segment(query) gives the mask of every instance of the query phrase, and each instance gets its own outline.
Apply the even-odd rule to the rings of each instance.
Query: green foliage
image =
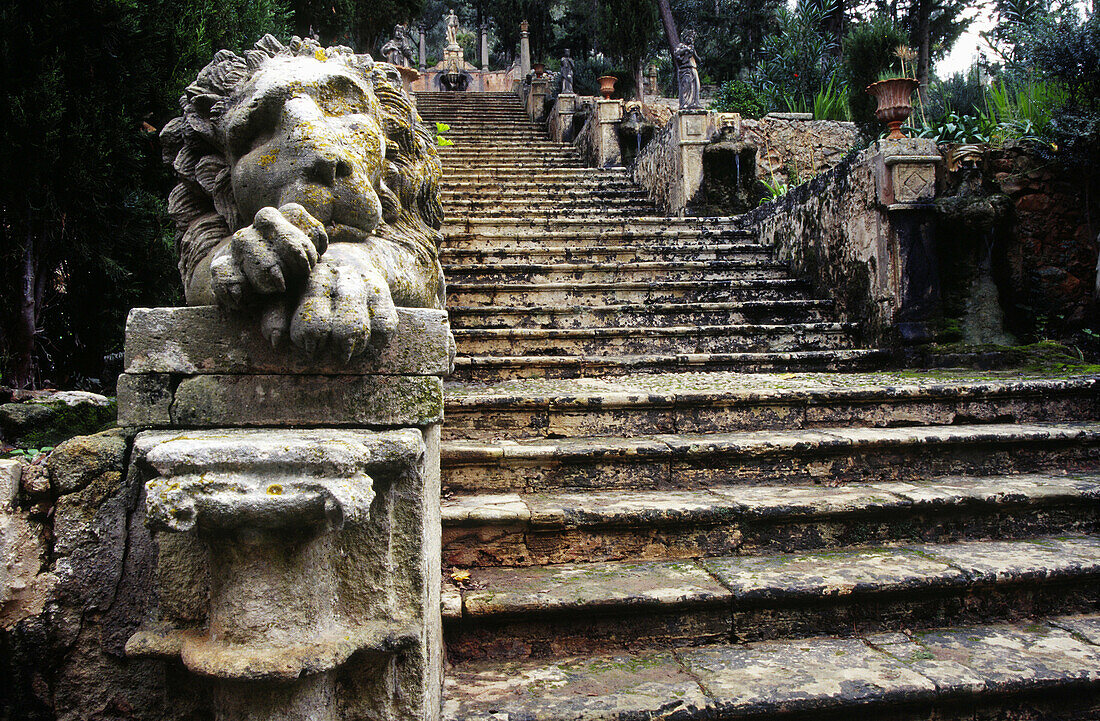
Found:
[[[767,178],[760,179],[766,191],[765,195],[761,199],[759,204],[762,205],[768,202],[774,201],[789,192],[793,185],[778,179],[775,175],[769,179]]]
[[[761,96],[748,82],[738,80],[724,82],[717,90],[709,108],[722,112],[734,112],[750,118],[758,118],[766,112],[765,101]]]
[[[866,88],[877,80],[881,72],[895,67],[897,63],[896,50],[908,40],[904,31],[898,24],[884,14],[875,14],[869,20],[852,25],[843,41],[843,73],[847,83],[848,102],[852,119],[860,123],[870,124],[876,122],[874,114],[877,104],[874,98],[866,92]]]
[[[390,37],[396,24],[407,23],[419,18],[424,9],[424,0],[290,0],[294,32],[303,37],[315,32],[325,44],[345,44],[360,52],[373,52]],[[256,5],[270,5],[273,0],[264,0]],[[202,17],[202,11],[195,13],[194,17]],[[207,12],[212,3],[206,0]]]
[[[812,111],[815,120],[826,120],[847,121],[851,120],[851,111],[849,105],[849,98],[846,86],[837,84],[836,77],[830,78],[826,86],[822,88],[815,94]]]
[[[800,0],[793,10],[782,4],[777,11],[777,32],[765,38],[762,49],[763,60],[760,68],[764,89],[769,96],[771,108],[807,113],[812,109],[815,96],[831,79],[836,69],[836,41],[823,28],[827,17],[836,10],[838,0]]]
[[[436,133],[436,146],[441,147],[453,146],[454,142],[443,135],[450,130],[450,126],[444,123],[436,121],[435,123]]]
[[[651,43],[656,39],[659,26],[658,10],[655,0],[602,0],[598,4],[599,41],[603,51],[621,62],[621,69],[634,76],[647,54]],[[630,83],[632,96],[639,96],[636,80]],[[627,97],[621,78],[617,88],[623,97]]]
[[[940,120],[931,122],[927,125],[920,127],[906,127],[906,133],[917,137],[931,138],[940,143],[989,143],[997,131],[997,123],[984,115],[960,115],[952,112]]]
[[[736,79],[741,72],[753,67],[760,58],[762,39],[777,30],[776,9],[785,3],[781,0],[672,0],[671,7],[678,26],[682,32],[689,28],[696,32],[695,50],[700,57],[700,73],[720,79]]]
[[[4,454],[5,458],[34,460],[37,456],[51,452],[54,447],[47,446],[40,448],[17,448],[9,451]]]

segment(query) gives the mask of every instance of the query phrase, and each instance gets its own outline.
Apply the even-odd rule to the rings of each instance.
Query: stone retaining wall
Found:
[[[1097,299],[1097,276],[1098,234],[1100,230],[1100,198],[1090,197],[1080,175],[1040,157],[1035,150],[1020,144],[989,151],[984,170],[986,182],[1009,198],[1012,210],[1008,235],[1004,248],[1008,286],[1001,295],[1009,301],[1005,309],[1012,326],[1027,324],[1043,326],[1035,329],[1055,333],[1065,332],[1096,322],[1093,313]]]
[[[633,180],[646,191],[650,199],[654,201],[659,208],[668,209],[673,205],[674,181],[678,174],[675,123],[675,116],[654,135],[652,140],[643,148],[631,168]]]
[[[855,124],[848,122],[796,119],[782,115],[770,115],[758,120],[742,119],[742,139],[757,146],[757,177],[768,182],[798,183],[821,174],[837,166],[850,151],[858,139],[859,133]]]
[[[817,295],[834,300],[841,320],[860,323],[864,331],[864,342],[881,342],[889,336],[895,308],[893,294],[887,291],[881,252],[881,216],[875,202],[876,195],[873,168],[869,162],[843,162],[836,167],[742,217],[745,226],[758,229],[760,242],[776,249],[778,260],[789,265],[794,274],[809,281]]]

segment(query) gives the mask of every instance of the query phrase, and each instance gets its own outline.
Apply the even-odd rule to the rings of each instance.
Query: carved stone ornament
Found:
[[[274,347],[289,341],[299,352],[347,360],[386,340],[398,323],[395,306],[443,308],[444,282],[437,256],[442,218],[438,187],[441,170],[432,135],[421,123],[392,66],[340,46],[324,48],[312,40],[295,38],[285,46],[268,34],[242,56],[220,50],[180,98],[183,115],[169,122],[160,133],[166,158],[180,179],[169,200],[169,210],[176,223],[181,273],[189,305],[219,305],[231,311],[250,314]]]

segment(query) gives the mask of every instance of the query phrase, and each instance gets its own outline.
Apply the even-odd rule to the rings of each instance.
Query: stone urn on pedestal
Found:
[[[600,90],[601,94],[604,99],[611,99],[611,96],[618,78],[612,75],[606,75],[598,78],[600,85]]]
[[[878,107],[875,114],[878,119],[886,124],[890,132],[887,138],[893,140],[902,139],[906,137],[901,131],[901,127],[905,121],[912,114],[912,93],[918,87],[918,83],[915,79],[904,77],[898,77],[878,81],[867,87],[866,91],[877,99]]]

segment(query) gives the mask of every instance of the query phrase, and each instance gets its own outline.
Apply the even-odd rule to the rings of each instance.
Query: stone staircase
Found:
[[[816,298],[731,218],[661,218],[622,170],[587,170],[570,147],[551,143],[511,94],[421,93],[420,115],[449,124],[454,146],[442,148],[446,221],[443,252],[451,315],[460,357],[447,390],[443,452],[444,619],[449,661],[444,717],[459,720],[823,718],[1096,718],[1100,700],[1100,377],[1050,374],[886,371],[883,353],[858,347],[856,329],[835,319],[830,303]]]

